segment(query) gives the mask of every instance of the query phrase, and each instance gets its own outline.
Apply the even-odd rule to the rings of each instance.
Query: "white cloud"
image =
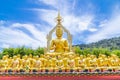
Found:
[[[5,27],[0,27],[0,43],[4,43],[8,45],[10,46],[8,47],[23,46],[23,45],[28,46],[34,48],[36,48],[40,46],[42,47],[46,46],[46,38],[45,40],[46,34],[45,36],[44,32],[42,32],[36,29],[34,25],[30,24],[15,23],[12,23],[12,24],[8,26],[10,27],[2,25]],[[25,34],[22,30],[16,29],[15,28],[17,27],[23,27],[27,29],[34,37],[31,37],[29,34],[28,36],[26,32]],[[5,47],[5,45],[2,45],[2,47]]]
[[[108,20],[104,19],[106,20],[101,21],[99,27],[105,27],[106,24],[107,26]]]
[[[8,44],[2,44],[2,46],[0,47],[5,48],[9,48],[11,46]]]
[[[84,31],[84,30],[88,30],[89,28],[90,23],[91,24],[93,17],[91,15],[87,15],[76,17],[77,16],[67,15],[67,13],[65,17],[64,15],[64,20],[63,24],[69,31],[70,29],[70,31],[73,35],[77,35],[75,34],[80,33]]]
[[[90,33],[91,32],[94,32],[98,30],[99,29],[93,28],[89,28]]]
[[[38,14],[40,19],[44,20],[45,21],[51,26],[52,26],[52,27],[56,25],[55,20],[55,19],[57,15],[57,11],[53,10],[42,10],[44,9],[38,11],[40,12]],[[40,15],[39,16],[39,14],[40,14]]]
[[[58,4],[58,0],[38,0],[38,2],[42,2],[48,5],[50,5],[54,7],[58,6],[57,2]]]
[[[58,10],[59,10],[64,13],[65,10],[65,13],[70,11],[72,7],[73,10],[75,5],[75,0],[71,1],[63,0],[38,0],[39,3],[43,2],[44,4],[49,5]]]
[[[104,23],[100,24],[101,29],[97,32],[95,34],[91,35],[86,39],[87,43],[95,42],[103,39],[115,37],[120,35],[120,14],[116,14],[118,15],[114,14],[114,16],[111,16],[113,17],[109,20],[104,22]],[[101,26],[102,24],[102,28]],[[107,23],[105,23],[105,22],[106,22]]]
[[[5,22],[6,21],[0,20],[0,25],[3,25]]]
[[[29,31],[34,37],[36,39],[42,42],[46,41],[45,40],[45,32],[37,30],[37,28],[32,24],[25,24],[15,23],[11,26],[14,27],[23,27]],[[41,26],[40,25],[40,27],[41,27]],[[41,38],[42,38],[42,39],[41,40]]]
[[[93,30],[92,25],[90,30],[89,29],[89,25],[91,24],[94,17],[93,15],[88,15],[76,16],[72,14],[68,13],[67,13],[68,12],[64,11],[62,12],[61,11],[61,15],[63,19],[63,23],[62,23],[64,27],[65,27],[74,35],[78,33],[80,33],[85,30],[94,31]],[[38,11],[38,14],[39,18],[43,20],[48,23],[51,27],[52,30],[53,26],[54,28],[56,24],[55,19],[57,17],[58,11],[54,10],[39,9],[32,9]],[[64,12],[67,12],[66,13],[63,13]],[[94,30],[95,32],[95,29]]]

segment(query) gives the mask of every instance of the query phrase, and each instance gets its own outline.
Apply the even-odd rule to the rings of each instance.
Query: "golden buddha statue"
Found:
[[[48,59],[47,61],[46,57],[46,53],[45,55],[41,54],[39,59],[41,62],[41,66],[40,64],[41,68],[41,71],[44,72],[46,68],[47,64]]]
[[[87,68],[91,66],[90,62],[91,60],[90,56],[87,56],[85,59],[85,67]]]
[[[8,64],[7,68],[10,69],[11,69],[13,60],[12,57],[10,57],[6,60],[8,60]]]
[[[18,61],[17,56],[13,56],[13,60],[12,64],[13,62],[12,68],[15,70],[19,69],[19,59]]]
[[[1,61],[2,68],[0,69],[4,70],[7,70],[8,68],[8,57],[7,56],[3,56],[3,57]]]
[[[63,60],[61,55],[58,55],[57,60],[57,69],[62,69],[64,67]]]
[[[51,68],[54,69],[56,68],[57,64],[57,59],[53,57],[52,59],[51,57]]]
[[[75,66],[78,67],[79,67],[79,63],[80,59],[79,55],[76,55],[74,59],[75,61]]]
[[[68,62],[69,60],[68,55],[63,55],[64,58],[63,59],[64,69],[66,70],[68,66]]]
[[[85,64],[85,60],[83,55],[78,56],[80,57],[79,63],[79,67],[84,68]]]
[[[35,62],[34,67],[36,70],[40,70],[41,66],[41,62],[38,56],[35,56]]]
[[[58,55],[64,53],[69,53],[67,52],[71,51],[72,41],[72,37],[69,31],[64,27],[63,26],[61,23],[62,21],[62,16],[61,18],[60,13],[58,13],[58,15],[56,19],[57,23],[57,25],[51,30],[47,36],[47,52],[44,52],[48,54],[49,54],[49,55]],[[63,32],[67,33],[67,39],[62,38],[63,34]],[[56,34],[56,38],[54,39],[52,39],[52,33],[55,32]],[[50,54],[49,53],[49,52],[53,51],[52,54],[50,53]],[[68,43],[69,41],[69,45]]]
[[[56,29],[56,34],[57,38],[52,40],[51,42],[50,49],[50,50],[54,50],[54,52],[67,52],[69,49],[67,40],[62,38],[63,32],[61,25],[59,24]]]
[[[75,69],[76,67],[75,66],[75,62],[74,57],[71,53],[71,55],[69,55],[68,68],[69,69]]]
[[[28,58],[27,58],[29,62],[29,65],[30,69],[33,69],[34,64],[32,63],[34,63],[34,59],[32,55],[33,54],[29,54]]]
[[[95,55],[91,55],[90,58],[91,56],[90,65],[90,66],[95,68],[96,66],[97,68],[97,59]]]
[[[118,56],[114,54],[112,54],[110,58],[109,56],[109,61],[110,65],[109,68],[112,68],[114,70],[119,70],[120,69],[119,66],[119,62],[120,60]]]
[[[27,55],[26,55],[22,57],[21,63],[21,67],[20,68],[25,70],[30,68],[30,62]]]

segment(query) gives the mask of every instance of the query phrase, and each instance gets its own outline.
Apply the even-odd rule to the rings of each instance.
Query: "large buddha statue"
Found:
[[[70,32],[64,27],[63,26],[61,23],[62,21],[62,16],[61,18],[60,13],[58,13],[58,15],[56,19],[57,23],[57,25],[51,30],[47,36],[48,42],[47,41],[48,53],[50,49],[51,52],[51,50],[55,53],[59,53],[57,54],[62,53],[66,53],[70,51],[71,51],[72,38]],[[66,32],[67,34],[67,39],[62,38],[63,34],[63,32]],[[56,38],[54,39],[52,39],[52,33],[55,32],[56,34]]]
[[[67,52],[69,49],[68,45],[68,41],[66,39],[62,38],[63,32],[61,25],[59,24],[56,29],[56,34],[57,38],[52,40],[52,42],[51,40],[50,50],[54,50],[54,52]]]

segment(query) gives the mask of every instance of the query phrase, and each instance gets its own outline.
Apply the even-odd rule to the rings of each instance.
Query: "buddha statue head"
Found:
[[[17,58],[16,54],[14,57],[13,55],[13,59],[16,60]]]
[[[56,34],[57,38],[61,38],[63,34],[63,31],[61,25],[58,25],[56,29]]]
[[[8,59],[6,58],[8,57],[4,55],[2,58],[4,60]]]
[[[85,57],[82,55],[80,55],[80,59],[83,59]]]
[[[33,57],[32,54],[28,54],[30,55],[27,57],[32,58]]]
[[[20,59],[21,55],[19,54],[15,55],[18,56],[16,57]]]
[[[27,60],[28,56],[26,54],[24,57],[24,60]]]
[[[44,55],[42,54],[41,53],[40,58],[44,58]]]
[[[39,60],[39,56],[35,56],[35,59],[38,60]]]
[[[7,54],[6,56],[8,60],[9,56],[9,55]]]

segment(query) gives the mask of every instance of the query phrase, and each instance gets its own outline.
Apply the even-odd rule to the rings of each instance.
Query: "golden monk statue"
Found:
[[[7,56],[3,56],[2,60],[0,61],[1,63],[1,70],[3,71],[8,69],[8,60]]]
[[[54,52],[65,52],[69,50],[68,45],[68,44],[67,40],[62,38],[63,32],[62,28],[61,28],[59,24],[58,27],[56,29],[56,34],[57,38],[52,40],[50,48],[50,50],[54,50]]]
[[[50,50],[54,50],[54,52],[67,52],[69,49],[68,45],[68,41],[66,39],[62,38],[63,32],[61,21],[61,17],[60,14],[58,14],[57,21],[58,22],[56,26],[56,36],[57,38],[52,40],[51,42],[50,49]]]

